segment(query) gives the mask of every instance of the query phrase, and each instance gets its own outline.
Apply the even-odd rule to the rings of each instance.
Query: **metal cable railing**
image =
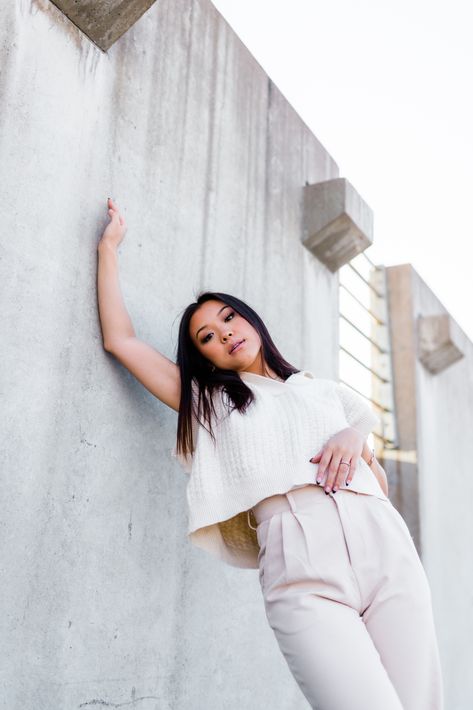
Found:
[[[386,277],[384,266],[376,264],[363,252],[339,269],[339,381],[349,387],[368,402],[380,417],[381,427],[379,431],[373,432],[378,453],[384,449],[396,447],[396,436],[388,304],[387,299]]]

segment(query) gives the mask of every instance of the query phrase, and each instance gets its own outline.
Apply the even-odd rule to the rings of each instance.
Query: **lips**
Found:
[[[244,339],[243,339],[239,341],[232,346],[232,347],[229,352],[231,354],[238,348],[240,344],[244,342]]]

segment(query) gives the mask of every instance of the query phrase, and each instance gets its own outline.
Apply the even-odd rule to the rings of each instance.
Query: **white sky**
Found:
[[[374,211],[375,243],[366,253],[374,262],[389,265],[410,262],[462,328],[473,341],[472,201],[473,145],[473,41],[472,37],[473,5],[467,0],[323,0],[212,0],[214,4],[280,90],[339,165],[341,176],[346,177]]]

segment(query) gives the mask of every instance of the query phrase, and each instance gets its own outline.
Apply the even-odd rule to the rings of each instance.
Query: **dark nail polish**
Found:
[[[328,491],[324,491],[327,496],[329,492]]]

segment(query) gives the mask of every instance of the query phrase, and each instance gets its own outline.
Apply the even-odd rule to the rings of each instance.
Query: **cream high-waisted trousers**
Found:
[[[318,710],[443,710],[443,684],[428,580],[406,523],[391,502],[369,495],[348,491],[326,494],[322,486],[310,484],[260,501],[253,509],[257,525],[259,576],[267,618],[294,678],[312,707]]]

